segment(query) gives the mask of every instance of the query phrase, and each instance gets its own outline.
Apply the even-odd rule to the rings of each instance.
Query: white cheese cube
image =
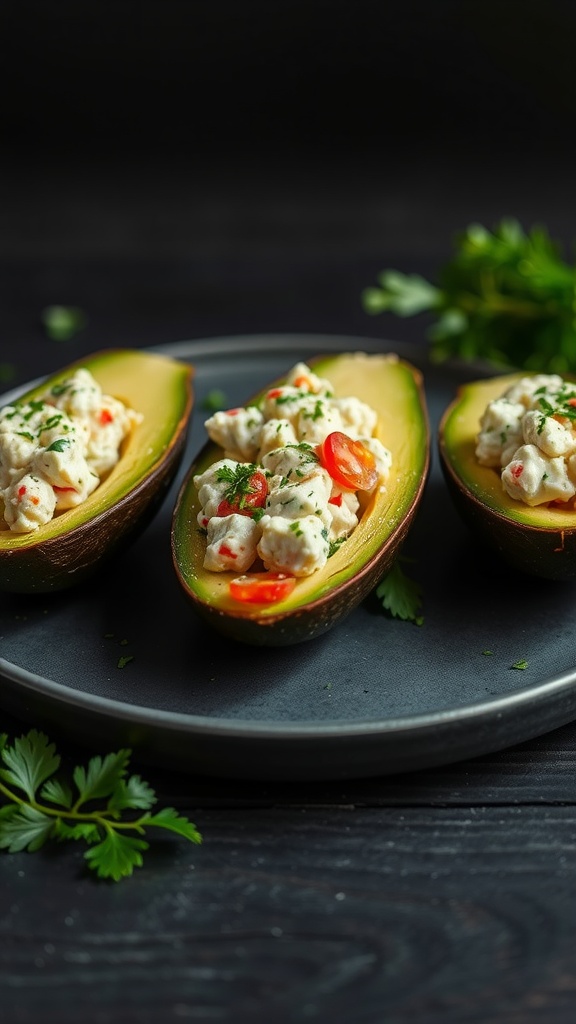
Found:
[[[55,510],[56,498],[52,486],[42,478],[34,474],[26,473],[8,487],[4,494],[4,519],[12,531],[18,533],[29,533],[44,525],[52,519]]]
[[[286,385],[293,386],[301,390],[306,390],[312,393],[332,397],[333,393],[333,389],[331,384],[328,380],[318,377],[305,362],[299,362],[290,370],[286,377]]]
[[[226,458],[213,463],[204,473],[193,476],[193,481],[198,493],[198,497],[204,514],[209,518],[215,515],[218,506],[224,497],[225,493],[229,490],[230,484],[227,480],[218,479],[219,473],[222,469],[226,469],[233,473],[239,465],[237,461]]]
[[[300,577],[310,575],[325,565],[329,554],[328,530],[316,516],[306,516],[292,521],[279,516],[264,516],[261,521],[262,535],[257,548],[258,553],[266,569]]]
[[[91,468],[101,477],[115,466],[119,459],[121,445],[131,432],[143,419],[142,415],[127,407],[119,401],[109,396],[104,396],[101,403],[96,412],[89,421],[89,433],[86,446],[86,459]]]
[[[576,451],[576,435],[571,428],[569,422],[560,422],[552,416],[546,415],[536,410],[530,410],[525,413],[522,424],[524,443],[536,445],[545,454],[551,457],[566,456]]]
[[[252,407],[240,408],[217,412],[205,422],[205,428],[211,440],[223,448],[227,457],[242,462],[253,462],[257,457],[260,444],[260,435],[264,417],[258,408]]]
[[[292,484],[287,482],[285,477],[272,477],[270,481],[269,492],[266,504],[266,513],[271,516],[291,519],[312,516],[320,520],[322,524],[329,526],[331,521],[331,515],[328,509],[328,501],[331,493],[332,483],[330,476],[324,469],[319,467],[303,481]]]
[[[296,430],[299,441],[304,441],[312,445],[320,444],[330,433],[336,431],[344,432],[342,418],[338,409],[331,402],[320,396],[309,396],[301,405],[296,420]]]
[[[282,386],[270,389],[264,397],[262,412],[265,421],[276,419],[285,419],[296,429],[297,420],[301,410],[307,408],[311,400],[315,398],[308,390],[289,385]]]
[[[362,401],[355,397],[335,398],[332,405],[340,414],[343,432],[356,439],[371,437],[376,427],[377,421],[377,414],[372,408]]]
[[[481,465],[491,467],[499,467],[503,465],[503,453],[513,451],[522,443],[522,418],[526,411],[525,406],[520,402],[514,402],[505,398],[498,398],[488,405],[480,420],[480,431],[477,438],[475,454],[478,461]]]
[[[267,454],[284,446],[297,444],[298,441],[295,429],[289,420],[281,418],[274,418],[263,423],[260,435],[260,446],[258,454],[258,461],[262,463]]]
[[[334,484],[328,505],[332,519],[329,530],[329,539],[334,540],[347,536],[352,533],[358,523],[358,518],[356,514],[359,508],[359,501],[355,492],[343,491]]]
[[[256,548],[261,535],[261,526],[250,517],[234,513],[229,516],[210,519],[207,526],[207,546],[204,559],[204,568],[213,571],[224,571],[245,572],[252,564],[256,557]]]
[[[511,462],[503,468],[501,478],[504,489],[510,497],[518,499],[531,506],[537,505],[555,500],[568,501],[576,494],[576,486],[569,476],[566,463],[563,457],[550,458],[534,445],[526,444],[518,448]]]
[[[82,502],[98,486],[99,478],[89,467],[84,456],[82,444],[74,433],[65,437],[56,439],[49,448],[39,450],[31,461],[31,472],[45,478],[56,490],[56,508],[61,509],[74,507]]]
[[[315,446],[303,442],[288,444],[283,447],[277,447],[265,455],[262,460],[263,467],[274,476],[280,476],[287,482],[293,483],[301,481],[314,474],[319,468],[319,460]]]
[[[524,377],[509,387],[504,393],[503,397],[512,403],[521,403],[527,409],[538,407],[538,396],[536,392],[543,392],[550,396],[561,390],[564,382],[561,376],[553,374],[535,374],[537,375]]]
[[[46,395],[46,399],[52,405],[59,409],[64,410],[68,415],[80,419],[90,419],[100,407],[102,398],[102,390],[90,372],[84,368],[80,368],[69,378],[55,385]]]

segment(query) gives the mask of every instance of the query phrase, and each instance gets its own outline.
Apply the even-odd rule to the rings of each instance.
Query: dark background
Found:
[[[360,292],[386,265],[433,275],[450,252],[454,234],[474,219],[491,225],[504,215],[546,224],[562,244],[570,247],[576,228],[573,200],[576,8],[567,0],[454,1],[387,3],[328,0],[212,0],[154,0],[87,3],[21,0],[2,4],[2,158],[0,164],[0,344],[2,361],[15,365],[18,380],[30,377],[25,355],[27,340],[42,337],[41,309],[49,303],[75,304],[86,311],[89,327],[63,350],[49,345],[36,356],[38,373],[106,344],[152,344],[218,334],[307,330],[421,339],[423,323],[369,318],[361,309]]]
[[[387,348],[425,339],[426,319],[371,318],[362,310],[361,291],[387,266],[434,276],[450,254],[454,235],[473,220],[493,226],[503,215],[546,225],[571,256],[575,236],[576,6],[571,0],[346,0],[2,0],[0,15],[0,388],[47,373],[95,349],[116,345],[145,346],[230,334],[313,332],[379,336]],[[249,1024],[342,1024],[574,1024],[576,923],[576,723],[494,755],[391,778],[282,785],[196,778],[131,763],[156,790],[160,806],[173,806],[197,823],[206,840],[200,848],[164,837],[147,850],[143,867],[117,886],[101,884],[84,870],[81,844],[55,844],[38,853],[0,854],[0,1020],[5,1024],[169,1024],[191,1018]],[[41,310],[53,302],[80,306],[88,318],[86,329],[67,342],[52,341],[42,329]],[[1,711],[0,730],[17,736],[36,721],[14,722]],[[65,742],[58,746],[69,766],[87,759]]]

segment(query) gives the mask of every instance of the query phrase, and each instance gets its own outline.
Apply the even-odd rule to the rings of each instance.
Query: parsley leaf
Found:
[[[56,755],[54,745],[49,743],[48,738],[34,730],[27,735],[15,740],[13,747],[4,746],[1,754],[3,762],[9,767],[0,769],[0,779],[23,791],[31,802],[34,798],[37,788],[50,776],[57,771],[60,765],[60,758]]]
[[[131,750],[125,749],[100,757],[92,757],[86,766],[74,767],[71,781],[58,777],[61,761],[55,747],[43,733],[33,730],[10,744],[6,733],[0,736],[0,797],[7,801],[0,808],[0,848],[9,852],[36,851],[49,840],[83,841],[89,846],[84,855],[87,865],[100,877],[117,881],[132,874],[135,867],[141,866],[148,842],[143,836],[147,828],[162,828],[195,843],[202,843],[202,838],[195,825],[170,806],[150,814],[156,802],[155,791],[137,775],[127,775]],[[140,815],[122,816],[124,811],[143,811]]]
[[[382,602],[384,609],[390,612],[392,616],[407,621],[411,621],[418,625],[422,625],[424,620],[420,613],[421,607],[422,589],[419,584],[406,575],[397,560],[393,565],[391,569],[376,588],[375,594]]]
[[[238,463],[232,468],[226,465],[219,468],[216,474],[217,481],[229,484],[223,496],[227,502],[241,510],[249,506],[248,497],[259,493],[259,484],[260,478],[264,479],[258,465],[251,463]]]
[[[361,296],[364,308],[369,315],[389,312],[398,316],[409,316],[428,311],[434,319],[428,333],[432,355],[438,360],[454,357],[466,360],[483,359],[501,366],[563,374],[576,371],[576,324],[574,313],[576,290],[576,266],[566,262],[558,245],[552,240],[544,227],[535,227],[526,232],[514,218],[504,218],[492,231],[479,224],[471,224],[456,238],[452,257],[440,270],[437,283],[433,284],[418,276],[387,269],[379,276],[377,286],[365,289]]]
[[[46,449],[47,452],[55,451],[61,453],[69,447],[71,443],[69,439],[62,437],[63,438],[58,438],[51,443]]]

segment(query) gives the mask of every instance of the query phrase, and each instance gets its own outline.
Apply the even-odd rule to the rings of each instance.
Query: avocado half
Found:
[[[527,574],[553,580],[568,580],[576,578],[576,512],[553,506],[529,506],[508,496],[504,490],[497,469],[479,465],[475,457],[476,438],[480,428],[480,419],[488,403],[498,397],[510,386],[523,377],[530,376],[525,371],[471,382],[461,386],[454,400],[445,411],[440,421],[438,439],[441,467],[453,502],[464,523],[482,543],[495,550],[505,563]]]
[[[118,462],[83,504],[61,513],[32,533],[16,534],[7,528],[0,530],[0,590],[17,593],[42,593],[66,589],[84,580],[141,532],[160,507],[182,459],[192,407],[192,368],[171,358],[139,350],[110,349],[97,352],[67,366],[18,397],[20,402],[36,397],[81,367],[89,369],[104,391],[144,415],[142,422],[135,427],[125,442]]]
[[[210,442],[205,445],[187,473],[175,505],[172,527],[172,552],[175,571],[185,593],[199,615],[218,631],[239,641],[258,646],[283,646],[311,639],[331,629],[358,605],[391,567],[418,509],[428,475],[430,444],[428,416],[421,372],[394,354],[348,353],[322,356],[308,362],[317,374],[330,380],[336,396],[357,396],[378,412],[377,435],[392,454],[392,468],[385,490],[370,495],[357,528],[321,569],[308,577],[298,579],[292,594],[284,601],[264,607],[235,602],[228,596],[228,586],[235,573],[217,573],[203,569],[205,540],[198,527],[197,518],[200,507],[193,477],[222,457],[222,449]],[[282,384],[282,379],[275,381],[246,404],[258,404],[270,387]]]

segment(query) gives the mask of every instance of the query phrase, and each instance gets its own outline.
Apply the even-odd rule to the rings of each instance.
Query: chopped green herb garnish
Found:
[[[233,468],[226,466],[221,467],[217,470],[216,479],[229,485],[224,495],[225,499],[232,505],[236,504],[240,510],[247,506],[246,497],[258,492],[253,480],[255,474],[260,472],[257,465],[249,463],[239,463]]]
[[[202,407],[205,411],[216,412],[225,409],[228,403],[225,393],[221,390],[217,389],[213,389],[208,392],[203,401]]]
[[[143,837],[149,827],[163,828],[195,843],[202,843],[202,838],[195,825],[170,807],[150,813],[157,800],[154,790],[137,775],[126,774],[132,750],[122,749],[116,753],[91,758],[86,768],[79,766],[74,769],[70,779],[59,775],[61,760],[54,746],[43,733],[33,730],[9,744],[7,734],[0,735],[0,761],[5,767],[0,768],[0,796],[6,801],[0,808],[0,848],[12,853],[37,851],[49,840],[74,840],[84,842],[89,847],[84,856],[88,867],[100,877],[117,881],[132,874],[134,868],[142,865],[144,851],[150,847]],[[125,812],[144,812],[127,817]]]
[[[46,404],[43,400],[30,400],[24,407],[27,411],[22,413],[23,419],[28,422],[35,414],[43,411]]]
[[[315,422],[325,416],[325,405],[322,399],[317,399],[311,412],[306,412],[302,415],[304,419],[310,419]]]
[[[527,668],[529,664],[527,660],[519,660],[510,667],[514,668],[512,669],[523,670]]]
[[[47,452],[54,451],[61,453],[69,447],[70,447],[71,442],[69,438],[58,438],[53,442],[45,449]]]
[[[45,422],[39,429],[38,433],[41,434],[43,431],[52,429],[60,423],[64,416],[60,413],[52,416],[48,418]]]
[[[345,536],[333,540],[329,542],[328,558],[332,557],[339,549],[346,540]]]
[[[117,666],[120,669],[122,669],[134,659],[134,655],[130,655],[126,656],[123,656],[118,659]]]
[[[50,392],[55,398],[60,396],[70,389],[72,385],[70,381],[62,381],[64,382],[54,384]]]

